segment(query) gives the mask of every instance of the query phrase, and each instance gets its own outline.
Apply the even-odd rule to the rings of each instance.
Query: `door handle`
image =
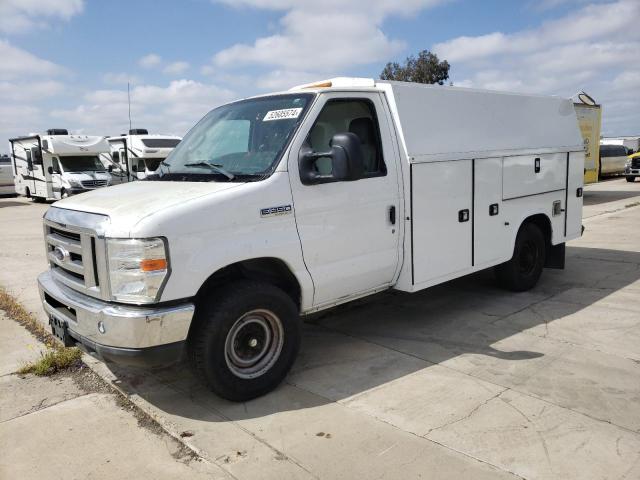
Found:
[[[458,212],[458,221],[462,223],[462,222],[466,222],[469,221],[470,217],[469,213],[469,209],[463,209]]]
[[[395,205],[391,205],[389,209],[389,220],[392,225],[395,225],[396,223],[396,209]]]

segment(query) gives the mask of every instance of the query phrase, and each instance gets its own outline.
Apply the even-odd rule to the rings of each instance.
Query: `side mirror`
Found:
[[[334,182],[339,181],[354,181],[363,178],[364,170],[363,152],[361,142],[358,136],[353,133],[340,133],[333,136],[330,143],[331,150],[327,152],[313,152],[311,148],[307,147],[301,149],[299,157],[299,169],[301,181],[304,185],[309,185]],[[320,158],[331,158],[332,170],[330,174],[321,174],[314,167],[315,162]]]
[[[131,171],[135,172],[139,171],[138,170],[137,164],[136,166],[135,164],[131,166]]]
[[[110,174],[113,170],[113,165],[109,165],[107,169]]]
[[[51,166],[49,166],[47,170],[50,175],[52,175],[54,172],[53,167]]]

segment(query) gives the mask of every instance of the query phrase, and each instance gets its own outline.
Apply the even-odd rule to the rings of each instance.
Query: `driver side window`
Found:
[[[364,99],[334,99],[326,103],[309,133],[307,142],[314,152],[326,152],[331,150],[330,141],[335,134],[348,132],[356,134],[360,140],[364,157],[364,177],[386,176],[386,168],[383,158],[378,123],[374,107],[371,101]],[[322,175],[332,174],[331,159],[327,157],[320,157],[315,162],[315,170]]]
[[[61,171],[59,161],[57,157],[53,157],[52,160],[52,167],[53,173],[61,173]]]

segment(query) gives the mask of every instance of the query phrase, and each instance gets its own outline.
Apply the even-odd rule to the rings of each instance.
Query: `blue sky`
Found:
[[[603,132],[608,135],[640,134],[640,2],[636,0],[527,0],[519,1],[427,0],[184,0],[109,0],[0,0],[0,139],[53,127],[65,127],[76,132],[106,135],[121,133],[128,127],[126,83],[131,82],[133,124],[156,132],[182,134],[210,109],[228,100],[337,75],[376,77],[387,61],[396,61],[427,48],[450,61],[453,85],[570,96],[584,89],[604,105]]]

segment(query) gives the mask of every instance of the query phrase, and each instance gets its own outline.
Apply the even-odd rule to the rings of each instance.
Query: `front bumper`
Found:
[[[142,307],[109,303],[77,292],[55,281],[49,271],[41,274],[38,278],[39,291],[44,310],[51,317],[67,325],[69,335],[88,350],[94,352],[102,359],[137,366],[157,366],[171,364],[180,359],[194,312],[195,306],[191,303],[186,303],[175,306],[163,307],[146,306]]]

